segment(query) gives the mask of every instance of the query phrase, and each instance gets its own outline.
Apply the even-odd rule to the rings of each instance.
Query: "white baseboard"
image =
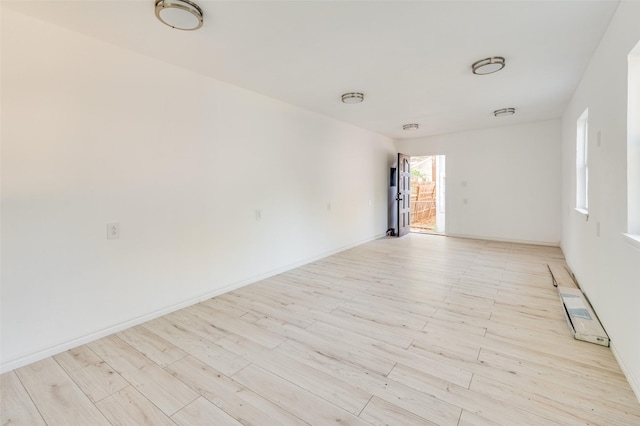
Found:
[[[478,235],[471,235],[459,234],[445,233],[445,235],[449,237],[470,239],[483,240],[504,242],[521,244],[538,245],[545,246],[560,247],[560,241],[549,242],[547,241],[539,241],[512,239],[495,237]]]
[[[613,341],[611,341],[610,346],[611,350],[628,382],[634,393],[640,403],[640,378],[634,377],[629,370],[623,360],[618,353]]]
[[[140,316],[88,334],[64,342],[39,351],[4,362],[0,366],[0,374],[2,374],[76,347],[140,324],[220,295],[304,265],[385,236],[384,233],[373,237],[360,241],[278,268],[269,271],[238,282],[232,283],[223,287]]]

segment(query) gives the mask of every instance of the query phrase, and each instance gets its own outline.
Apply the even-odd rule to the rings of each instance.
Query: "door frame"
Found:
[[[411,174],[410,163],[411,156],[399,153],[398,152],[397,185],[397,192],[396,196],[397,208],[397,236],[400,237],[411,232],[410,213],[411,190],[410,185]]]

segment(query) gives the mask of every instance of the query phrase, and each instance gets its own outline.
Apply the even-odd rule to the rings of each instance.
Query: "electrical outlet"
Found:
[[[107,238],[108,240],[115,239],[119,239],[119,235],[120,229],[119,223],[110,223],[108,224],[107,225]]]
[[[262,213],[261,209],[256,209],[255,211],[255,215],[256,221],[260,221],[262,217]]]

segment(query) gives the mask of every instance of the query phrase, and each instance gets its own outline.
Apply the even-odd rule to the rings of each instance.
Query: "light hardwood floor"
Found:
[[[2,424],[97,425],[330,425],[640,425],[640,405],[609,349],[572,339],[546,264],[563,260],[561,250],[555,248],[411,234],[404,237],[379,239],[2,375]]]

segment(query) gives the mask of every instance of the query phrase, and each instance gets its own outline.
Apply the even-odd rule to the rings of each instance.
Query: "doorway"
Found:
[[[411,191],[410,212],[410,220],[411,232],[437,234],[445,234],[445,180],[446,176],[445,169],[445,155],[434,155],[432,156],[412,156],[410,160],[411,179],[410,186]]]

